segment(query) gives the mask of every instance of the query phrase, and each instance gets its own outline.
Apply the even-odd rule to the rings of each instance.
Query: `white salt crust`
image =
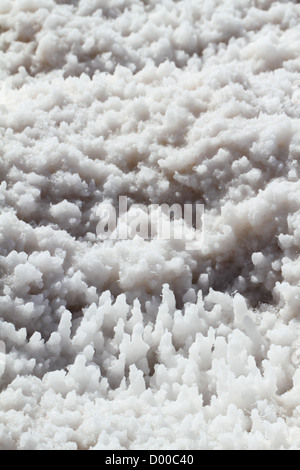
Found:
[[[0,156],[0,339],[6,347],[5,366],[0,366],[0,449],[299,449],[300,401],[299,307],[300,295],[300,94],[299,90],[300,52],[300,6],[296,1],[244,0],[151,0],[146,2],[139,0],[0,0]],[[116,204],[119,195],[127,195],[130,204],[195,203],[206,204],[205,243],[198,251],[186,251],[180,242],[131,240],[97,242],[97,207],[102,201]]]

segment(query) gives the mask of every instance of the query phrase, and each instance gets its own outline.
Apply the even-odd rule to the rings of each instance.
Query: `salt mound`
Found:
[[[0,449],[299,449],[300,373],[299,369],[300,233],[300,97],[299,92],[300,6],[296,1],[236,0],[200,2],[196,0],[72,0],[0,0],[0,131],[3,144],[0,149]],[[116,205],[119,195],[127,195],[130,204],[205,204],[205,245],[191,252],[175,241],[134,239],[99,241],[96,235],[98,205],[104,201]]]

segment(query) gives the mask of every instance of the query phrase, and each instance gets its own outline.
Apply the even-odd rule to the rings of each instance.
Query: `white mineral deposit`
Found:
[[[92,449],[259,450],[300,449],[300,3],[293,0],[0,0],[0,450]],[[162,205],[204,206],[203,241],[191,250],[180,237],[139,236],[138,225],[149,223],[150,205],[157,223]],[[121,233],[129,236],[98,236],[102,204],[115,208]],[[120,196],[126,197],[127,212],[118,213]],[[135,218],[135,236],[127,229]],[[137,218],[136,204],[144,205]]]

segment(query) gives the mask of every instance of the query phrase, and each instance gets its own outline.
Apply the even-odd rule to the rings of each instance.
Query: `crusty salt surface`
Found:
[[[299,449],[299,414],[300,190],[299,174],[300,136],[299,58],[300,50],[300,6],[297,1],[245,0],[204,1],[78,0],[0,0],[0,132],[2,137],[0,172],[0,449]],[[188,251],[177,241],[133,239],[99,242],[96,236],[97,208],[101,202],[116,204],[120,195],[127,195],[130,204],[197,203],[205,204],[205,244],[195,251]]]

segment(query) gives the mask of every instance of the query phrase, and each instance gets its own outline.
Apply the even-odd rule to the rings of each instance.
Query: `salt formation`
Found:
[[[0,130],[2,139],[0,169],[0,342],[6,348],[0,368],[0,449],[299,449],[300,372],[299,368],[300,234],[300,98],[299,94],[300,6],[296,1],[246,0],[72,0],[0,0]],[[188,251],[177,241],[138,239],[100,242],[96,236],[97,208],[101,202],[115,204],[121,194],[127,196],[131,204],[205,203],[205,244],[197,251]]]

